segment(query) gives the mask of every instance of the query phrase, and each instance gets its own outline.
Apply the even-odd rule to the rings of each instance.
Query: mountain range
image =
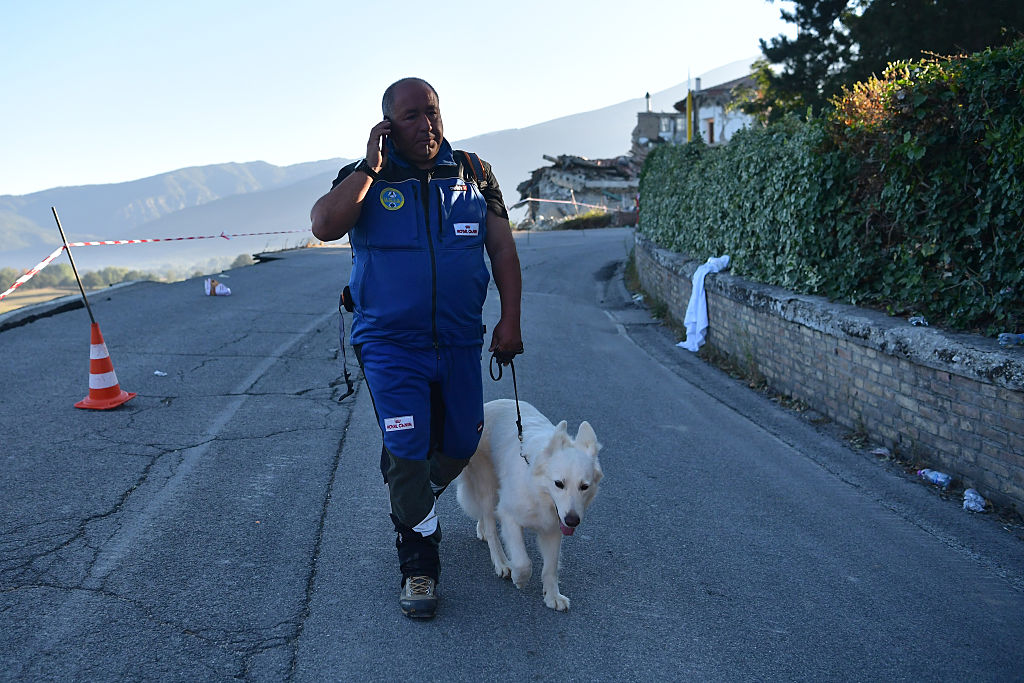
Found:
[[[261,161],[186,168],[124,183],[55,188],[20,196],[0,195],[0,267],[30,268],[62,243],[49,207],[56,207],[69,241],[157,238],[256,232],[298,231],[281,235],[80,248],[74,250],[76,263],[82,271],[114,265],[141,269],[190,268],[193,264],[230,262],[235,256],[297,245],[308,240],[309,208],[328,189],[339,168],[352,159],[335,158],[280,167]],[[454,147],[473,151],[492,165],[509,206],[519,199],[515,187],[535,169],[547,164],[542,155],[570,154],[592,158],[606,158],[628,153],[637,113],[647,108],[643,95],[628,101],[518,129],[509,129],[451,142]],[[748,71],[752,58],[731,63],[700,76],[705,87],[736,78]],[[674,103],[686,97],[686,82],[651,95],[655,110],[671,111]]]

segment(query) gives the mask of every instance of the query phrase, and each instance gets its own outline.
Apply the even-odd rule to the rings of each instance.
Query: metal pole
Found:
[[[693,125],[695,113],[694,112],[694,95],[693,90],[689,90],[687,96],[686,104],[687,122],[687,142],[692,142],[694,131],[694,125]]]
[[[55,207],[51,207],[55,219],[57,224],[75,276],[81,292],[84,303],[91,321],[94,325],[96,322],[87,298],[73,258],[72,253],[70,248]]]

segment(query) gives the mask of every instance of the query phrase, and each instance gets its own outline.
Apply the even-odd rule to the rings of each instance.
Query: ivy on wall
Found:
[[[650,153],[640,177],[640,230],[660,245],[700,259],[729,253],[735,274],[800,292],[882,309],[894,315],[919,313],[935,324],[987,332],[1024,331],[1024,40],[1010,46],[967,56],[891,64],[881,78],[859,83],[833,100],[830,113],[803,121],[794,117],[736,134],[727,146],[709,147],[699,141],[680,147],[662,146]]]

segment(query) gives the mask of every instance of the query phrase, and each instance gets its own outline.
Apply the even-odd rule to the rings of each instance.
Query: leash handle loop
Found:
[[[517,415],[517,422],[516,420],[519,441],[522,445],[523,439],[523,429],[519,404],[518,394],[514,361],[510,358],[507,362],[511,369],[513,384]],[[498,351],[493,353],[489,363],[489,372],[493,381],[500,381],[503,375],[502,365],[504,364],[499,360],[497,367],[497,375],[495,375],[495,360],[498,360]]]

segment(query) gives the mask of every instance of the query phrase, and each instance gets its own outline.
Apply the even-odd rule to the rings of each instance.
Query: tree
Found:
[[[232,269],[239,268],[251,265],[255,262],[251,255],[244,253],[238,255],[232,263],[230,267]]]
[[[17,279],[21,277],[22,272],[10,267],[0,268],[0,291],[6,291]]]
[[[991,47],[1008,45],[1022,36],[1024,29],[1024,3],[1019,0],[987,0],[981,3],[974,0],[862,0],[863,10],[846,17],[851,37],[859,52],[847,72],[848,83],[864,80],[872,75],[879,76],[890,63],[905,60],[919,60],[928,53],[941,55],[970,54]]]
[[[796,38],[781,35],[759,43],[765,59],[755,63],[754,75],[757,87],[738,108],[765,122],[776,120],[789,111],[804,115],[810,110],[822,110],[843,87],[881,73],[889,63],[899,60],[918,59],[925,53],[946,54],[971,52],[1011,43],[1024,32],[1024,3],[1020,0],[871,0],[793,0],[793,11],[781,10],[782,19],[797,26]]]
[[[763,122],[775,121],[788,112],[804,113],[810,108],[822,109],[832,95],[838,93],[843,84],[842,73],[847,67],[852,54],[852,43],[846,23],[849,8],[859,0],[795,0],[793,11],[781,10],[782,19],[797,26],[797,36],[793,39],[781,34],[768,41],[760,39],[760,47],[765,59],[755,62],[753,75],[758,89],[740,109],[759,118]],[[781,69],[773,68],[777,64]]]

